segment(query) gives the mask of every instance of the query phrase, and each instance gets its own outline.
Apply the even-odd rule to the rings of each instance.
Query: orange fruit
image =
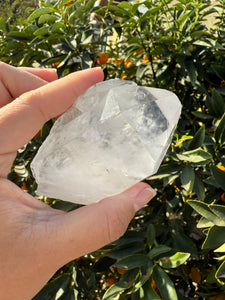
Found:
[[[116,277],[114,276],[110,276],[109,278],[108,276],[107,283],[109,287],[116,283],[117,281]]]
[[[225,171],[225,166],[221,165],[217,166],[220,170]]]
[[[70,1],[64,4],[66,6],[70,6],[73,2],[74,4],[74,1]]]
[[[117,268],[117,270],[118,274],[122,275],[125,271],[125,270],[121,268]]]
[[[223,87],[225,83],[225,80],[222,80],[220,84],[220,87]]]
[[[225,300],[225,294],[220,293],[219,295],[218,293],[218,295],[207,298],[209,300]]]
[[[115,62],[113,63],[116,65],[117,65],[121,64],[122,60],[121,58],[117,58]]]
[[[126,69],[128,69],[132,67],[134,65],[132,61],[130,60],[132,59],[127,59],[124,63]]]
[[[190,271],[190,275],[193,282],[198,284],[199,283],[201,282],[201,274],[198,268],[194,267],[192,267]]]
[[[121,78],[121,80],[128,80],[129,79],[127,75],[123,75]]]
[[[152,279],[151,285],[154,290],[157,290],[157,286],[154,279]]]
[[[141,49],[135,52],[137,53],[135,54],[139,54],[143,53],[143,51],[145,50]]]
[[[60,61],[58,62],[52,63],[52,66],[55,67],[59,66],[61,62]]]
[[[41,137],[41,130],[39,130],[35,136],[36,137]]]
[[[220,198],[221,198],[222,201],[225,202],[225,193],[223,193]]]
[[[100,52],[98,55],[97,59],[97,63],[100,65],[103,65],[107,63],[108,59],[108,55],[104,52]]]
[[[22,190],[27,191],[27,187],[25,182],[23,182],[21,188]]]
[[[219,294],[218,294],[215,299],[216,300],[225,300],[225,294],[221,294],[223,293]]]
[[[144,55],[143,57],[144,63],[148,63],[149,61],[149,56],[148,55]]]

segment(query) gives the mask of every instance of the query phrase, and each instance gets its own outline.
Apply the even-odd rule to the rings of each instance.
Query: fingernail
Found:
[[[145,205],[156,195],[156,191],[150,187],[148,187],[141,191],[137,196],[134,201],[134,207],[136,212],[142,208]]]

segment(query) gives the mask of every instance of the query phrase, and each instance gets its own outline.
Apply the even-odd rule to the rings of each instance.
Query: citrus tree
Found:
[[[28,19],[23,21],[23,26],[18,27],[11,25],[2,18],[0,22],[0,56],[3,61],[19,66],[41,66],[57,68],[59,76],[63,76],[73,71],[98,65],[104,69],[106,79],[117,78],[124,80],[132,80],[142,85],[168,89],[176,93],[182,103],[183,109],[169,150],[157,174],[145,180],[157,190],[157,196],[144,208],[137,213],[124,236],[106,247],[70,263],[59,270],[34,300],[43,299],[162,299],[166,300],[187,299],[225,299],[225,205],[225,109],[224,105],[225,85],[225,67],[223,63],[225,55],[224,31],[225,27],[225,1],[183,0],[174,1],[170,0],[123,2],[116,6],[111,0],[107,6],[98,6],[96,1],[75,0],[71,1],[60,0],[55,2],[42,2],[40,8],[32,10]],[[30,162],[53,124],[53,120],[44,125],[39,135],[19,151],[9,178],[35,196],[36,186],[30,171]],[[44,201],[53,207],[67,211],[78,208],[77,205],[43,197],[39,201]],[[214,21],[210,28],[207,21],[211,16]]]

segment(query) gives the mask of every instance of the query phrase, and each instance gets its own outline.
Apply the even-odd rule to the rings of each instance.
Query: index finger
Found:
[[[31,68],[21,67],[17,68],[2,62],[0,62],[0,107],[4,106],[22,94],[30,90],[38,88],[44,85],[48,82],[53,81],[57,79],[57,72],[53,69],[49,69]]]
[[[96,83],[103,80],[104,75],[102,70],[98,68],[95,68],[73,73],[61,79],[52,82],[32,91],[26,93],[4,107],[0,111],[0,144],[1,146],[0,153],[11,153],[16,151],[30,140],[44,124],[48,120],[59,115],[67,110],[81,94],[91,86]]]

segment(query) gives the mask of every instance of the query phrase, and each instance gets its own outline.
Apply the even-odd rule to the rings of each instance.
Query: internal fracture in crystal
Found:
[[[166,90],[139,86],[130,81],[110,80],[94,85],[78,98],[70,109],[57,119],[49,135],[40,148],[31,165],[32,170],[38,186],[37,194],[81,204],[89,204],[119,193],[147,177],[157,172],[169,146],[173,133],[181,112],[181,105],[176,95]]]

